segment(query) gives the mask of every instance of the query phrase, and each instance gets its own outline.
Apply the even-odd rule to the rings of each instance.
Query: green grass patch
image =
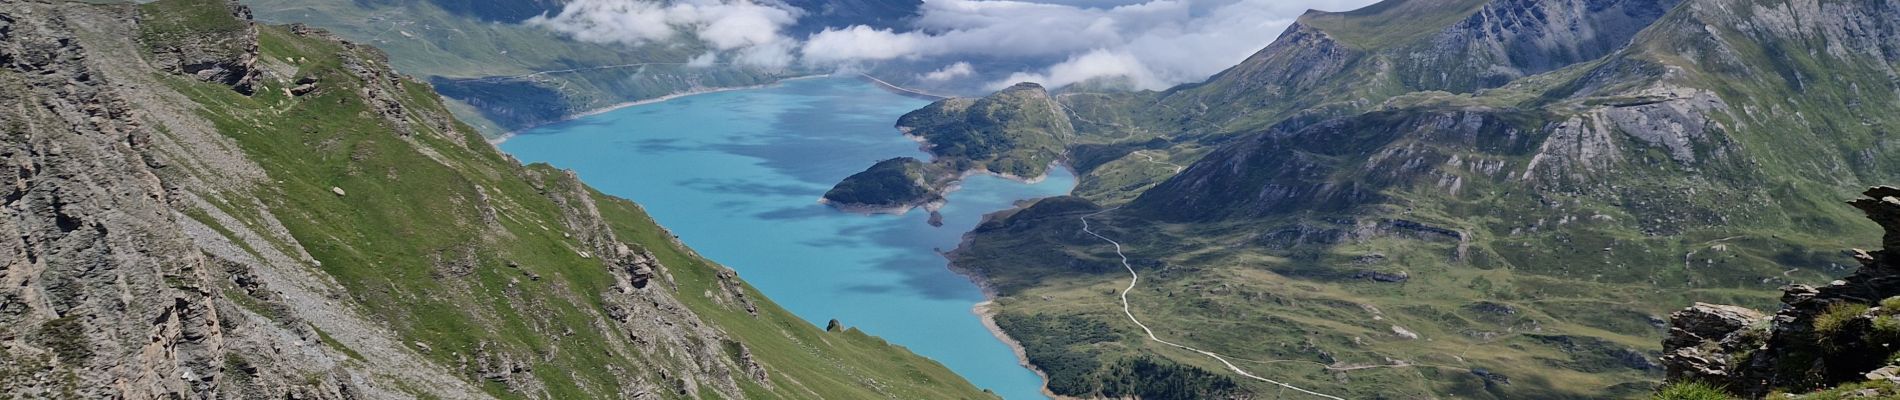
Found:
[[[1825,338],[1837,335],[1847,326],[1848,322],[1865,314],[1870,307],[1864,304],[1843,302],[1831,305],[1821,314],[1816,316],[1812,324],[1813,331],[1817,336]]]
[[[334,339],[325,331],[312,325],[308,327],[317,334],[319,338],[325,345],[345,354],[351,358],[360,361],[367,360],[364,356],[356,351],[342,344]]]
[[[1656,394],[1650,397],[1650,400],[1730,400],[1735,398],[1718,388],[1701,382],[1682,382],[1666,385],[1659,389]]]

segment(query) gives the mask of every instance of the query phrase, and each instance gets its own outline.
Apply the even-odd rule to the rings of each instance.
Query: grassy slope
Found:
[[[441,132],[426,117],[446,118],[448,112],[426,85],[404,79],[396,96],[416,134],[403,136],[365,104],[356,89],[366,84],[343,69],[346,59],[379,60],[373,50],[299,37],[277,27],[260,27],[264,62],[291,62],[299,76],[316,76],[324,89],[303,97],[286,96],[279,81],[269,83],[254,97],[240,96],[223,87],[172,77],[176,88],[203,105],[205,115],[280,183],[256,193],[327,272],[350,290],[351,298],[368,313],[386,319],[405,339],[430,344],[430,356],[454,369],[463,354],[505,355],[532,361],[533,377],[546,385],[546,395],[561,398],[608,397],[624,392],[622,371],[661,383],[660,370],[682,370],[662,354],[641,354],[619,336],[595,327],[606,319],[602,296],[611,291],[613,277],[597,262],[577,252],[585,246],[561,231],[561,208],[542,193],[566,183],[562,173],[545,166],[520,167],[462,124]],[[680,286],[675,295],[704,320],[745,344],[773,375],[774,386],[742,385],[751,396],[800,398],[983,398],[982,394],[942,366],[860,333],[828,334],[761,299],[758,317],[714,303],[701,294],[718,285],[713,266],[682,248],[631,203],[595,194],[610,224],[625,240],[657,253]],[[148,12],[166,14],[208,6],[206,2],[170,0],[146,5]],[[502,397],[521,396],[492,381],[482,381],[488,391]],[[257,212],[227,203],[229,214],[255,220]],[[490,226],[478,204],[492,204],[498,212]],[[347,196],[332,195],[330,187],[345,188]],[[764,298],[747,286],[751,298]]]
[[[1062,158],[1063,149],[1075,136],[1074,130],[1044,89],[1035,84],[1020,84],[980,99],[955,98],[942,100],[905,115],[898,120],[898,125],[910,129],[909,133],[923,138],[930,144],[929,151],[935,156],[934,163],[947,164],[952,171],[979,169],[1026,178],[1042,176],[1050,163]]]
[[[1301,18],[1302,22],[1319,28],[1332,34],[1355,48],[1366,49],[1375,49],[1415,42],[1478,11],[1489,0],[1386,0],[1379,3],[1351,11],[1331,13],[1312,13]]]

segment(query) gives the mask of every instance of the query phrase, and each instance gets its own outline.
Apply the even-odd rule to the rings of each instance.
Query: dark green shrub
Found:
[[[1825,338],[1838,334],[1850,321],[1866,312],[1870,307],[1864,304],[1843,302],[1832,305],[1826,311],[1815,318],[1812,327],[1816,337]]]

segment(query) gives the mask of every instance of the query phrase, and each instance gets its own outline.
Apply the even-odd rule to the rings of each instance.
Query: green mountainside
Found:
[[[396,73],[382,51],[308,27],[253,24],[245,7],[219,0],[163,0],[142,5],[7,1],[0,4],[0,153],[10,180],[0,214],[8,239],[0,242],[0,368],[0,394],[28,398],[990,398],[941,365],[853,329],[826,332],[782,309],[727,270],[685,248],[633,203],[593,191],[567,172],[544,165],[521,166],[453,116],[427,84]]]
[[[1004,325],[1063,395],[1114,396],[1112,382],[1161,378],[1185,385],[1222,376],[1236,385],[1225,393],[1272,394],[1280,387],[1234,375],[1212,358],[1147,341],[1120,311],[1118,295],[1129,279],[1110,244],[1081,230],[1084,215],[1094,231],[1119,242],[1142,279],[1129,297],[1133,311],[1162,338],[1221,353],[1256,374],[1342,397],[1589,398],[1646,396],[1663,375],[1657,361],[1667,313],[1698,301],[1772,307],[1781,284],[1832,281],[1854,263],[1842,250],[1875,237],[1875,229],[1838,201],[1856,188],[1900,180],[1899,149],[1889,134],[1900,120],[1880,111],[1900,107],[1900,8],[1890,2],[1741,0],[1629,1],[1497,0],[1489,1],[1394,0],[1347,13],[1310,13],[1261,53],[1205,82],[1155,93],[1057,93],[1079,134],[1065,155],[1082,175],[1078,195],[992,216],[956,254],[958,267],[975,272],[999,292],[1000,320],[1068,322]],[[1132,360],[1162,360],[1197,371],[1144,374],[1117,366]]]
[[[1075,133],[1068,119],[1042,86],[1032,83],[1020,83],[979,99],[955,98],[941,100],[900,117],[896,124],[901,130],[926,142],[925,149],[934,156],[933,162],[943,164],[955,171],[979,170],[1023,178],[1041,177],[1050,164],[1059,160],[1066,145],[1072,141]]]

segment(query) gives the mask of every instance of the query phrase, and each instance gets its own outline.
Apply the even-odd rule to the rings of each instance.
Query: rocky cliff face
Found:
[[[1455,24],[1432,34],[1419,46],[1407,49],[1404,56],[1396,61],[1399,80],[1415,90],[1441,90],[1458,93],[1503,86],[1517,79],[1596,59],[1620,49],[1641,31],[1677,5],[1678,0],[1504,0],[1487,2],[1474,13]]]
[[[1469,173],[1488,179],[1507,179],[1510,173],[1499,158],[1469,158],[1456,148],[1480,148],[1522,157],[1536,149],[1538,127],[1524,123],[1537,117],[1535,113],[1493,110],[1461,110],[1434,112],[1377,112],[1311,124],[1290,122],[1215,151],[1174,177],[1147,191],[1130,208],[1168,219],[1211,221],[1229,218],[1254,218],[1286,213],[1337,212],[1393,200],[1386,197],[1389,189],[1422,185],[1433,186],[1454,194],[1462,191]],[[1358,179],[1337,179],[1342,174],[1357,175]]]
[[[1678,4],[1678,0],[1389,0],[1358,10],[1343,12],[1308,12],[1278,38],[1245,61],[1200,83],[1169,89],[1145,109],[1132,112],[1171,116],[1145,122],[1193,133],[1214,134],[1259,130],[1291,116],[1318,113],[1338,116],[1367,111],[1391,97],[1421,91],[1466,93],[1503,86],[1518,79],[1601,58],[1623,48],[1632,38]]]
[[[1741,307],[1699,303],[1671,315],[1671,328],[1665,341],[1662,361],[1672,382],[1702,382],[1745,396],[1759,397],[1775,390],[1804,391],[1869,380],[1900,380],[1900,366],[1893,365],[1900,338],[1900,272],[1900,188],[1882,186],[1865,191],[1864,198],[1849,202],[1884,229],[1883,249],[1871,252],[1856,249],[1852,251],[1861,266],[1848,276],[1819,287],[1797,284],[1783,288],[1782,308],[1769,316]]]
[[[222,9],[211,7],[191,9],[178,13],[145,13],[139,15],[141,31],[145,38],[142,44],[149,49],[152,62],[166,71],[193,76],[202,80],[226,84],[243,93],[249,94],[259,72],[256,68],[258,53],[255,27],[248,24],[231,22],[251,20],[250,8],[232,2]]]
[[[1894,121],[1860,111],[1856,104],[1895,104],[1891,54],[1881,49],[1899,44],[1892,5],[1784,4],[1773,2],[1707,0],[1684,3],[1659,19],[1661,4],[1609,3],[1597,4],[1490,2],[1469,18],[1433,35],[1433,43],[1515,43],[1536,48],[1497,52],[1573,66],[1561,71],[1520,62],[1523,71],[1553,70],[1472,96],[1425,91],[1392,97],[1375,111],[1334,117],[1313,114],[1284,119],[1261,132],[1212,152],[1199,163],[1144,194],[1138,204],[1195,203],[1193,210],[1163,207],[1173,213],[1308,212],[1312,204],[1340,207],[1379,203],[1394,190],[1460,199],[1480,187],[1518,193],[1523,189],[1585,193],[1648,187],[1644,191],[1699,186],[1776,201],[1808,202],[1760,192],[1757,180],[1787,178],[1799,185],[1829,183],[1805,178],[1840,170],[1862,180],[1900,174],[1882,158],[1895,149],[1884,143],[1882,128]],[[1523,14],[1569,16],[1577,26],[1619,26],[1659,20],[1614,52],[1601,48],[1619,38],[1561,36],[1558,48],[1534,44],[1552,22],[1509,29],[1497,24]],[[1663,233],[1775,218],[1752,210],[1686,199],[1665,201],[1687,219],[1664,218],[1661,224],[1645,223],[1639,229]],[[1792,60],[1781,58],[1782,50],[1810,42],[1832,44]],[[1774,28],[1784,21],[1804,21],[1828,28],[1809,31]],[[1426,53],[1465,54],[1470,52],[1446,48]],[[1678,184],[1658,184],[1654,178],[1681,179]],[[1575,8],[1594,10],[1599,14],[1557,11]]]
[[[163,161],[147,158],[153,132],[136,119],[134,102],[110,86],[73,29],[74,21],[45,9],[13,3],[0,13],[0,62],[7,72],[0,75],[0,104],[4,104],[6,168],[14,181],[6,189],[5,225],[10,237],[4,247],[6,288],[0,326],[7,327],[6,365],[8,392],[50,397],[146,397],[183,396],[207,390],[223,366],[226,347],[244,347],[242,340],[227,340],[227,329],[208,288],[217,265],[200,253],[178,225],[166,203],[171,198],[156,171]],[[96,22],[130,24],[133,14],[120,13]],[[338,392],[339,388],[311,386],[304,390]],[[265,378],[290,379],[286,374]]]
[[[515,163],[450,116],[427,86],[392,71],[381,52],[309,28],[254,25],[240,5],[218,0],[167,0],[142,5],[0,2],[0,168],[10,183],[0,190],[0,283],[0,391],[31,398],[436,398],[965,397],[984,396],[942,367],[855,331],[828,334],[776,307],[725,270],[683,248],[631,203],[596,193],[567,172]]]

